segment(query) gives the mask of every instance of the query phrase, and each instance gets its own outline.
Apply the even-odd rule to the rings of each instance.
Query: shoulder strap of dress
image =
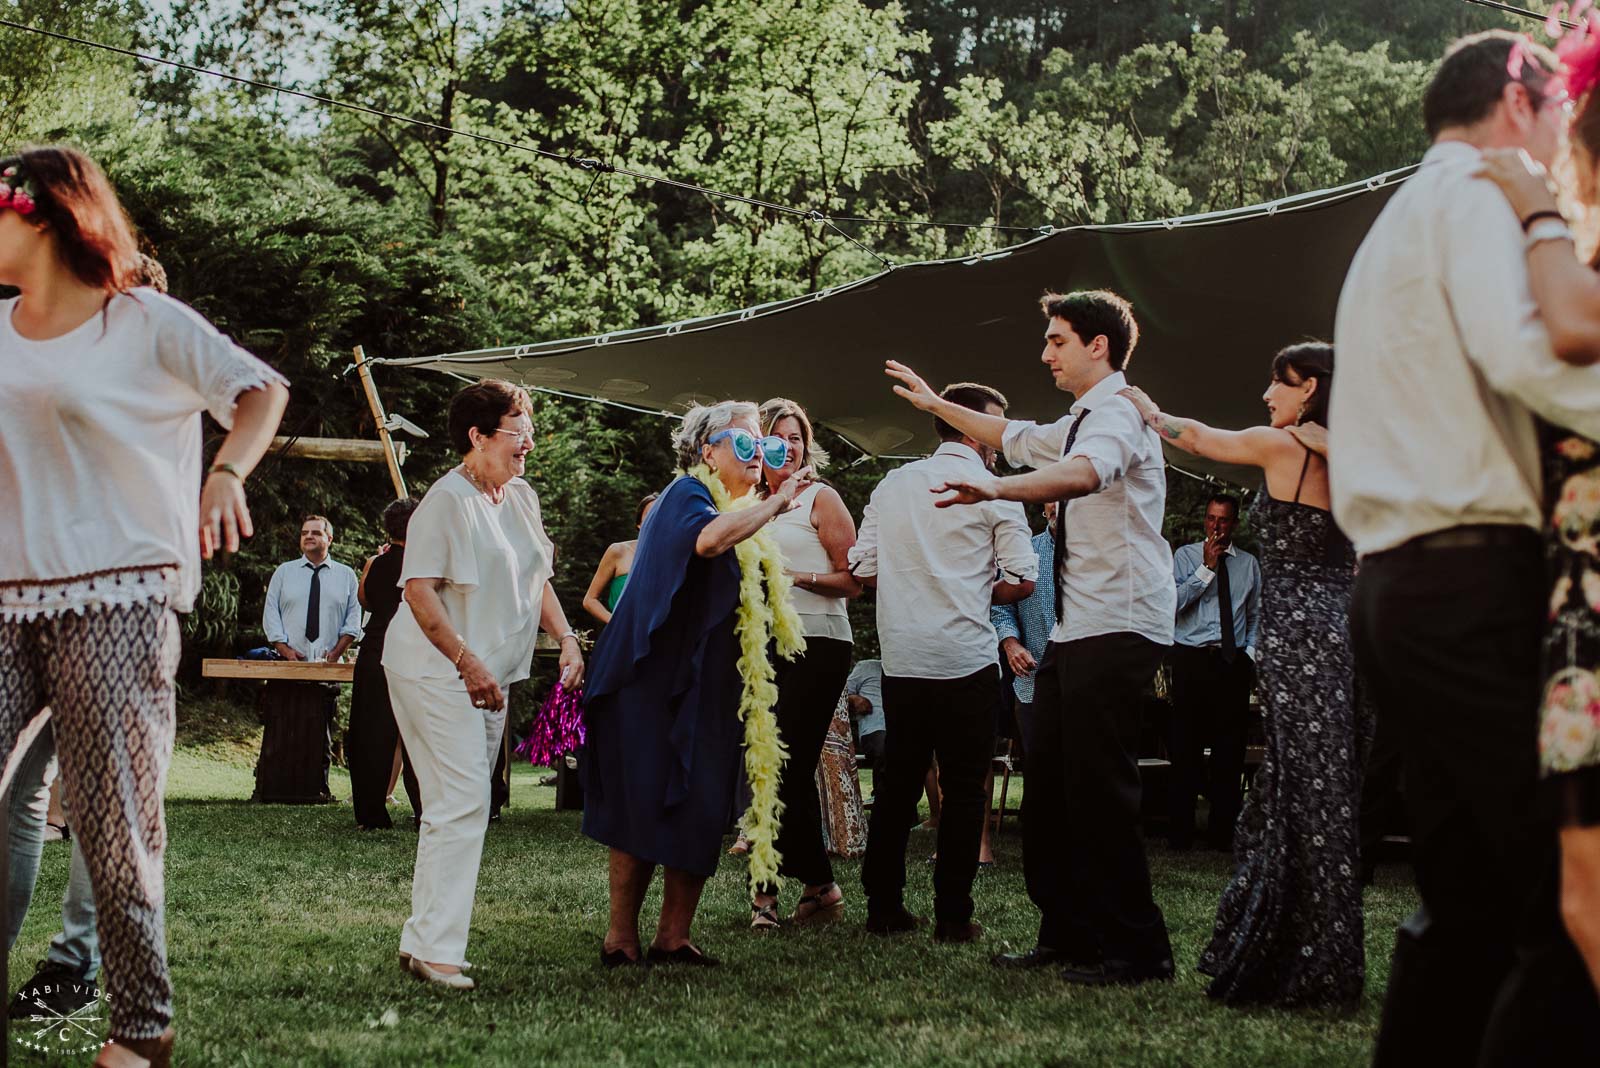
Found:
[[[1310,448],[1301,443],[1305,451],[1305,455],[1302,466],[1293,500],[1294,503],[1299,503],[1304,482],[1310,463],[1312,452]]]

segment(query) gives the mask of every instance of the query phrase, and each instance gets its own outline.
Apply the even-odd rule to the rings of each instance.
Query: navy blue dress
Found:
[[[642,527],[627,587],[591,656],[585,697],[587,738],[580,768],[585,797],[582,831],[594,840],[644,860],[708,877],[715,871],[740,772],[742,726],[736,713],[741,689],[735,623],[740,574],[734,551],[703,559],[694,552],[699,532],[718,515],[709,491],[695,479],[681,476],[664,491]]]

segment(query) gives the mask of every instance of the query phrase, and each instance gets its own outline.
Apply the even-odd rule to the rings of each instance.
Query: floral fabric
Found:
[[[1552,581],[1548,628],[1543,645],[1545,682],[1541,704],[1539,743],[1541,774],[1548,776],[1600,766],[1600,651],[1600,445],[1580,436],[1545,426],[1542,445],[1547,510],[1546,555]]]

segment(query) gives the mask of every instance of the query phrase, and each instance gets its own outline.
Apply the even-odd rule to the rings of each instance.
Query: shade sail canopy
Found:
[[[475,377],[502,377],[538,389],[666,413],[680,412],[692,402],[786,396],[869,454],[924,454],[937,444],[930,420],[893,394],[881,368],[886,357],[907,362],[937,388],[949,382],[975,379],[1005,392],[1014,418],[1057,419],[1069,404],[1039,360],[1044,326],[1037,299],[1045,291],[1108,287],[1131,299],[1143,333],[1130,365],[1130,378],[1170,411],[1231,429],[1261,423],[1271,355],[1289,342],[1331,337],[1339,289],[1356,249],[1392,192],[1414,167],[1357,183],[1245,209],[1145,223],[1073,228],[1044,235],[1001,252],[964,259],[911,264],[803,297],[695,320],[584,338],[383,362]],[[1245,474],[1174,453],[1179,464],[1238,478]]]

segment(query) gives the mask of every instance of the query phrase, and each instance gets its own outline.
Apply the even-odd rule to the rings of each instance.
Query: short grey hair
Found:
[[[695,405],[686,412],[672,439],[679,467],[685,470],[701,462],[701,450],[711,436],[730,425],[737,419],[747,419],[759,427],[759,408],[755,403],[743,401],[726,401],[707,406]]]

